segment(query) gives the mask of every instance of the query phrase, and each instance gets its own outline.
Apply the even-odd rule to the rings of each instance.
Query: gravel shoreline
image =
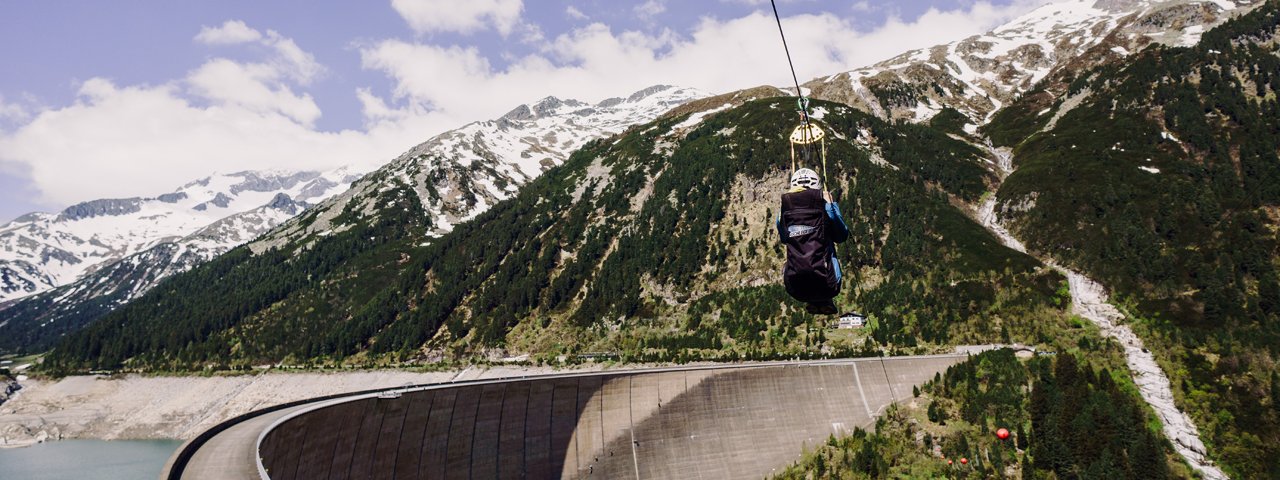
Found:
[[[266,406],[332,394],[415,384],[440,383],[463,380],[503,378],[545,374],[563,370],[549,367],[491,366],[427,373],[393,370],[317,373],[294,373],[274,371],[253,375],[206,377],[152,377],[133,374],[121,377],[73,376],[55,380],[27,379],[14,397],[0,406],[0,448],[28,446],[46,441],[66,439],[189,439],[224,420]],[[587,365],[574,371],[602,370],[601,365]]]

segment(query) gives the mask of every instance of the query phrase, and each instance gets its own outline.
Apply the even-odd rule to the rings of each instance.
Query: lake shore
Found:
[[[389,370],[291,373],[272,370],[254,375],[222,376],[153,377],[133,374],[120,377],[72,376],[55,380],[27,379],[14,397],[0,406],[0,448],[23,447],[47,441],[66,439],[169,439],[186,440],[225,420],[256,409],[287,402],[340,393],[417,384],[441,383],[454,381],[516,377],[553,373],[564,368],[521,366],[484,366],[451,371],[421,372]],[[589,364],[572,370],[579,371],[602,370],[604,366]]]

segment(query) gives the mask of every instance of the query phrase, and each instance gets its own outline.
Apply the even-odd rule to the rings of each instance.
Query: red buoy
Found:
[[[968,462],[967,458],[963,458],[963,456],[960,460],[961,463],[963,464],[967,464]]]
[[[996,434],[998,438],[1002,440],[1007,439],[1009,438],[1010,434],[1008,430],[1004,428],[1001,428],[997,430]]]

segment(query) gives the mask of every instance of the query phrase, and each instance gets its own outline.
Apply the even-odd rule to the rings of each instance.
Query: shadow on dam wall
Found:
[[[876,415],[892,402],[911,398],[911,388],[966,357],[939,356],[855,360],[824,363],[595,374],[407,390],[396,398],[365,397],[308,410],[277,424],[262,436],[259,453],[263,466],[273,480],[364,478],[759,478],[796,460],[806,447],[825,441],[828,436],[871,425]]]

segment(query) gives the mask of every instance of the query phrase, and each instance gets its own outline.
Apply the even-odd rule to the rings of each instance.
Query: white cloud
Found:
[[[97,78],[84,82],[75,105],[42,113],[11,135],[0,135],[0,165],[7,164],[9,169],[26,169],[43,196],[40,200],[63,205],[95,198],[159,194],[198,177],[209,175],[213,169],[228,171],[272,168],[295,169],[325,169],[345,165],[373,168],[423,140],[425,133],[437,132],[456,123],[455,119],[433,114],[380,123],[367,131],[318,132],[288,116],[274,112],[256,111],[238,104],[201,107],[182,99],[177,84],[148,87],[120,87],[105,79]]]
[[[249,27],[241,20],[229,20],[219,27],[203,27],[195,38],[198,42],[210,45],[224,45],[256,42],[262,39],[262,34],[256,30]]]
[[[222,105],[235,105],[259,113],[277,112],[306,125],[312,125],[321,115],[320,109],[308,94],[296,95],[289,87],[278,82],[279,72],[267,64],[241,64],[225,59],[215,59],[208,62],[192,73],[187,79],[191,92]]]
[[[511,32],[518,23],[523,7],[523,0],[391,0],[391,6],[418,33],[448,32],[469,33],[492,27],[505,36]]]
[[[759,10],[743,17],[725,20],[704,17],[687,36],[664,30],[652,34],[633,31],[616,32],[600,22],[580,27],[546,42],[539,53],[512,60],[501,69],[474,48],[388,40],[361,49],[364,67],[384,72],[395,81],[394,97],[399,106],[447,112],[472,120],[498,116],[517,104],[547,95],[594,101],[661,83],[695,87],[718,93],[765,84],[783,86],[792,83],[771,11]],[[850,21],[831,14],[785,16],[783,20],[800,81],[845,71],[890,58],[905,51],[953,41],[988,30],[1037,6],[1040,0],[1015,0],[1013,4],[1000,6],[981,1],[955,11],[930,10],[911,22],[894,18],[872,31],[858,32]]]
[[[91,78],[81,84],[73,105],[40,111],[12,132],[0,132],[0,171],[18,171],[31,180],[42,196],[38,201],[60,206],[95,198],[158,194],[216,170],[225,171],[272,168],[293,169],[327,169],[350,164],[372,169],[434,133],[458,125],[458,119],[440,112],[389,109],[365,102],[370,122],[365,131],[320,132],[312,124],[322,113],[309,94],[295,91],[323,73],[324,68],[291,40],[269,30],[254,41],[269,48],[261,62],[238,62],[223,58],[212,58],[182,78],[156,85],[119,86],[106,78]],[[376,97],[356,91],[357,98]]]
[[[7,102],[4,97],[0,94],[0,125],[11,122],[23,122],[29,119],[31,114],[27,107],[17,103]]]
[[[740,4],[744,5],[759,6],[766,6],[770,5],[770,0],[718,0],[722,3]],[[805,2],[813,2],[818,0],[777,0],[777,4],[791,4]]]
[[[635,7],[634,12],[642,18],[649,19],[664,12],[666,8],[665,4],[661,1],[657,0],[649,0]]]
[[[248,62],[213,57],[181,78],[153,85],[118,85],[102,77],[84,81],[74,104],[52,109],[0,101],[0,116],[27,115],[18,128],[0,132],[0,169],[28,173],[48,203],[67,204],[94,198],[158,194],[217,169],[223,171],[270,168],[317,169],[356,164],[372,168],[441,131],[474,120],[497,117],[516,105],[549,95],[595,101],[663,83],[723,92],[764,84],[785,85],[791,82],[771,11],[762,10],[734,19],[703,18],[689,33],[618,31],[595,22],[548,39],[536,40],[536,53],[500,61],[473,47],[432,45],[420,41],[386,40],[359,47],[363,67],[384,73],[394,85],[390,95],[382,98],[369,89],[353,90],[365,117],[364,129],[322,133],[313,127],[321,112],[305,87],[323,76],[326,69],[293,41],[267,29],[253,36],[206,33],[234,31],[235,20],[196,36],[198,42],[221,45],[214,38],[243,38],[245,43],[266,47],[262,58]],[[893,19],[873,30],[860,32],[847,20],[831,14],[783,17],[800,80],[845,71],[897,55],[905,50],[943,43],[984,31],[1030,9],[1036,0],[1015,0],[1013,5],[997,6],[981,1],[953,11],[932,10],[912,21]],[[520,2],[488,1],[483,5],[514,4],[514,13],[482,13],[462,2],[447,2],[450,12],[470,9],[471,13],[449,20],[419,22],[419,31],[430,32],[491,28],[499,32],[535,31],[519,23]]]
[[[237,43],[252,42],[267,48],[270,53],[268,58],[259,63],[242,63],[223,58],[212,58],[187,76],[185,83],[190,93],[219,105],[234,105],[254,112],[282,114],[304,125],[312,125],[321,115],[321,111],[309,94],[295,94],[290,82],[304,87],[323,73],[324,69],[311,54],[304,51],[292,40],[272,30],[264,35],[237,20],[230,20],[217,29],[204,28],[194,39],[200,43]],[[221,40],[229,38],[240,39],[234,42]]]
[[[286,77],[305,85],[325,71],[311,54],[304,51],[291,39],[269,29],[265,35],[249,27],[241,20],[228,20],[221,26],[216,28],[204,27],[194,38],[196,42],[212,45],[223,45],[253,43],[266,47],[273,53],[267,64],[261,68],[259,77],[267,76],[273,79]]]
[[[313,55],[300,49],[293,40],[282,36],[276,32],[269,30],[266,39],[263,44],[273,49],[275,53],[274,57],[270,60],[274,68],[282,74],[304,85],[309,83],[324,72],[324,67],[317,62]]]
[[[575,7],[571,5],[566,8],[566,15],[570,18],[576,20],[586,20],[590,18],[580,10]]]

